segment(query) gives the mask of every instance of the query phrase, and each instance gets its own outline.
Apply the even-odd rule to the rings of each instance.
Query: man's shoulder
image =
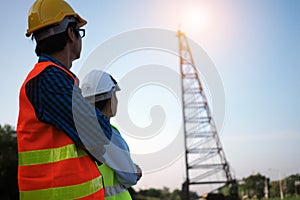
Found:
[[[49,64],[40,74],[40,76],[45,76],[49,78],[65,78],[70,76],[63,70],[53,64],[49,63]]]

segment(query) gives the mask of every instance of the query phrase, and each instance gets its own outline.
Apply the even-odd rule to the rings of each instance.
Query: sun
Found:
[[[200,31],[206,29],[210,22],[210,14],[207,10],[199,8],[200,7],[196,7],[194,8],[189,8],[184,11],[182,15],[182,18],[180,24],[181,28],[186,29],[190,31]]]

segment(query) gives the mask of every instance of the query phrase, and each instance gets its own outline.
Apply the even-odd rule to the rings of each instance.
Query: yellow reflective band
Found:
[[[76,158],[88,155],[81,149],[77,149],[75,145],[76,144],[71,144],[62,147],[56,148],[47,149],[30,151],[23,152],[19,152],[18,155],[19,162],[19,166],[26,166],[39,164],[43,164],[56,162],[71,158]]]
[[[111,127],[117,130],[118,131],[119,131],[117,127],[111,124]]]
[[[29,191],[20,191],[20,199],[32,200],[35,199],[45,199],[49,200],[66,199],[76,199],[85,197],[97,192],[98,191],[102,188],[103,188],[102,177],[100,176],[92,180],[81,184],[69,186],[60,187],[45,189]]]

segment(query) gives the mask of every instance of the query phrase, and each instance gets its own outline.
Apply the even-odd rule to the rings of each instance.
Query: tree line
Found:
[[[294,199],[298,196],[300,195],[300,175],[298,174],[294,174],[284,178],[281,180],[273,181],[271,182],[269,178],[259,173],[252,175],[248,177],[242,179],[242,181],[239,186],[239,192],[241,197],[245,199],[265,199],[270,198],[281,197],[281,195],[286,198],[290,198]]]

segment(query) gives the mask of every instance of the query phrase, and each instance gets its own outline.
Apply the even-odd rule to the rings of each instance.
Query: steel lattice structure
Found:
[[[183,185],[183,199],[190,199],[189,196],[190,187],[199,187],[215,185],[219,187],[231,182],[233,179],[228,163],[225,157],[214,121],[197,71],[188,42],[187,38],[183,32],[179,31],[178,32],[180,63],[182,102],[184,126],[185,146],[186,179]]]

